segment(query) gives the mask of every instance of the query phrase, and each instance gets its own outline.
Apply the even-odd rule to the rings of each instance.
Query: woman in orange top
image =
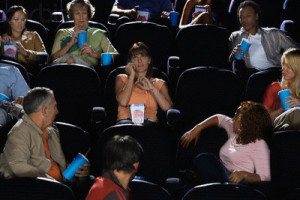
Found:
[[[157,110],[158,106],[164,111],[166,111],[172,107],[172,102],[170,97],[168,93],[168,89],[165,82],[163,80],[156,78],[152,78],[152,67],[151,62],[152,60],[149,49],[144,43],[138,42],[133,45],[129,51],[130,62],[126,65],[125,70],[126,74],[121,74],[116,77],[116,88],[115,88],[118,105],[118,115],[117,117],[118,123],[133,123],[130,111],[130,105],[135,104],[143,104],[145,109],[144,114],[145,119],[144,123],[157,121]]]

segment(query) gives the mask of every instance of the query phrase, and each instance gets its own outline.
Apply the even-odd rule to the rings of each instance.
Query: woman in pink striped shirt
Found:
[[[182,145],[186,147],[188,145],[193,141],[197,142],[202,131],[206,128],[217,125],[218,126],[225,129],[228,135],[228,139],[219,151],[220,160],[215,158],[212,154],[207,153],[199,154],[194,160],[195,168],[203,183],[214,182],[228,182],[239,183],[242,181],[249,182],[268,181],[271,179],[270,174],[270,157],[268,145],[265,140],[273,130],[273,123],[267,110],[261,104],[248,101],[246,102],[242,102],[235,114],[234,119],[221,114],[217,114],[210,117],[197,125],[182,136],[181,141]]]

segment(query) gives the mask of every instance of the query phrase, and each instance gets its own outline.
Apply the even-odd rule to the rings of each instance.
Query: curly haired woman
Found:
[[[194,160],[195,168],[203,183],[216,182],[227,182],[229,181],[234,183],[247,182],[253,182],[266,181],[270,180],[270,160],[269,149],[266,140],[273,129],[272,121],[268,112],[261,104],[248,101],[246,102],[242,102],[235,114],[234,119],[221,114],[217,114],[210,117],[197,125],[182,136],[181,141],[182,145],[186,147],[186,146],[193,141],[197,142],[202,130],[215,125],[225,129],[228,135],[228,139],[219,151],[220,160],[215,158],[212,154],[206,153],[199,154]]]

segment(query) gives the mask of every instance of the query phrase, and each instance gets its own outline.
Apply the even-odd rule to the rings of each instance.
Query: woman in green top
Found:
[[[87,0],[73,0],[67,4],[67,11],[70,18],[74,20],[74,27],[66,29],[61,29],[57,32],[52,50],[51,56],[54,63],[63,63],[74,64],[72,63],[83,64],[89,66],[94,66],[98,64],[98,61],[101,57],[101,53],[106,52],[110,52],[114,54],[114,56],[118,55],[117,51],[106,36],[104,31],[100,29],[96,28],[92,28],[88,26],[88,22],[93,16],[95,12],[94,6]],[[85,30],[87,31],[87,41],[82,48],[79,48],[77,42],[78,33]]]

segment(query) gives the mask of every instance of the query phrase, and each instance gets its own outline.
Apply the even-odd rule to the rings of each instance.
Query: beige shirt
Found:
[[[50,160],[46,158],[43,144],[42,139],[42,130],[34,124],[34,122],[25,114],[22,119],[19,120],[9,133],[7,141],[3,152],[0,156],[0,173],[4,173],[3,174],[5,178],[22,177],[47,177],[47,174],[51,166]],[[56,162],[62,172],[66,167],[66,163],[65,159],[60,143],[59,135],[58,130],[54,127],[47,127],[48,136],[48,144],[52,159]]]

